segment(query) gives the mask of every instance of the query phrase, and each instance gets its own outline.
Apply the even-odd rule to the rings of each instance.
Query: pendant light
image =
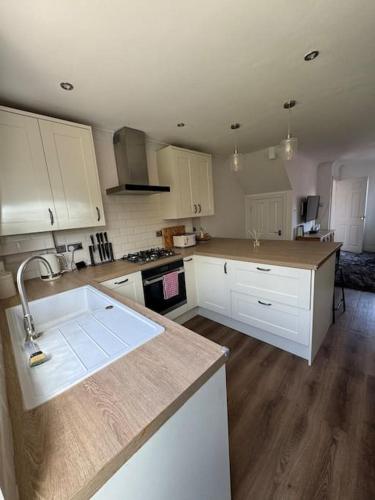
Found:
[[[231,156],[230,159],[230,166],[231,170],[233,173],[237,173],[242,170],[243,162],[243,158],[241,153],[239,153],[237,143],[234,147],[234,152]],[[231,130],[237,130],[241,127],[239,123],[234,123],[230,126]]]
[[[296,100],[290,100],[285,102],[283,107],[288,110],[288,129],[287,138],[281,141],[280,145],[283,158],[288,161],[292,159],[295,155],[297,151],[298,143],[297,138],[291,136],[291,110],[296,104]]]

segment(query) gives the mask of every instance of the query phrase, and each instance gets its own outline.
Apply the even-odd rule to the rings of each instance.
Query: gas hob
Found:
[[[160,260],[161,259],[177,255],[175,251],[171,249],[161,248],[151,248],[151,249],[139,251],[140,252],[131,253],[123,256],[122,259],[132,263],[142,264]]]

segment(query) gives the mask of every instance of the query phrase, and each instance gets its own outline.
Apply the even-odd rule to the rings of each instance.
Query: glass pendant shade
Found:
[[[231,155],[230,162],[231,172],[237,173],[242,170],[243,163],[243,159],[241,154],[238,151],[238,149],[236,145],[234,151],[235,152]]]
[[[285,160],[290,161],[294,157],[297,152],[298,146],[298,142],[297,138],[289,136],[288,134],[288,137],[280,143],[282,155]]]
[[[297,138],[291,136],[291,110],[296,104],[296,100],[290,100],[284,104],[284,109],[288,109],[288,127],[287,138],[280,142],[281,154],[283,159],[289,161],[294,157],[297,152],[298,142]]]

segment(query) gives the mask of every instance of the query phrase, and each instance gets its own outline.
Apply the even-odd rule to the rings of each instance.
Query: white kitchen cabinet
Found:
[[[230,288],[235,291],[264,298],[271,302],[275,302],[306,309],[310,309],[311,294],[310,290],[311,282],[311,270],[272,265],[266,265],[257,263],[241,261],[231,261],[230,278]]]
[[[230,304],[230,293],[228,277],[228,262],[223,259],[199,256],[195,256],[195,267],[197,288],[198,304],[199,306],[218,313],[224,315],[230,316],[231,309]]]
[[[185,280],[186,285],[187,303],[187,310],[192,309],[198,305],[197,292],[196,276],[195,269],[195,265],[194,256],[184,258]]]
[[[334,285],[335,255],[333,255],[317,270],[303,269],[218,258],[194,255],[198,298],[198,314],[246,334],[302,357],[312,362],[332,322],[332,305]]]
[[[85,227],[105,224],[102,201],[91,129],[45,120],[39,120],[39,123],[49,176],[55,205],[58,229]]]
[[[90,127],[3,107],[0,107],[0,235],[20,234],[81,227],[100,226],[105,224],[102,202],[92,137],[92,132]]]
[[[130,274],[117,277],[113,279],[102,282],[100,284],[116,292],[117,293],[138,303],[144,305],[144,299],[143,286],[141,272],[136,272]]]
[[[55,209],[38,123],[36,119],[25,115],[7,112],[0,109],[0,235],[20,234],[35,231],[50,231],[53,227],[52,223],[56,217]]]
[[[168,193],[161,193],[161,200],[162,216],[166,219],[171,219],[214,215],[214,207],[212,173],[212,162],[211,155],[179,148],[172,146],[168,146],[158,151],[157,155],[159,178],[159,182],[164,185],[169,185],[172,190]]]
[[[293,307],[277,302],[273,302],[261,295],[255,296],[231,291],[232,318],[286,339],[305,345],[309,344],[310,320],[310,311]]]

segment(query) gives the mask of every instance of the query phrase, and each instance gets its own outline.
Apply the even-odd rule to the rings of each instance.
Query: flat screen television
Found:
[[[309,222],[310,221],[315,220],[318,218],[318,214],[320,201],[320,196],[318,195],[314,195],[316,196],[308,196],[306,200],[305,217],[305,222]]]

